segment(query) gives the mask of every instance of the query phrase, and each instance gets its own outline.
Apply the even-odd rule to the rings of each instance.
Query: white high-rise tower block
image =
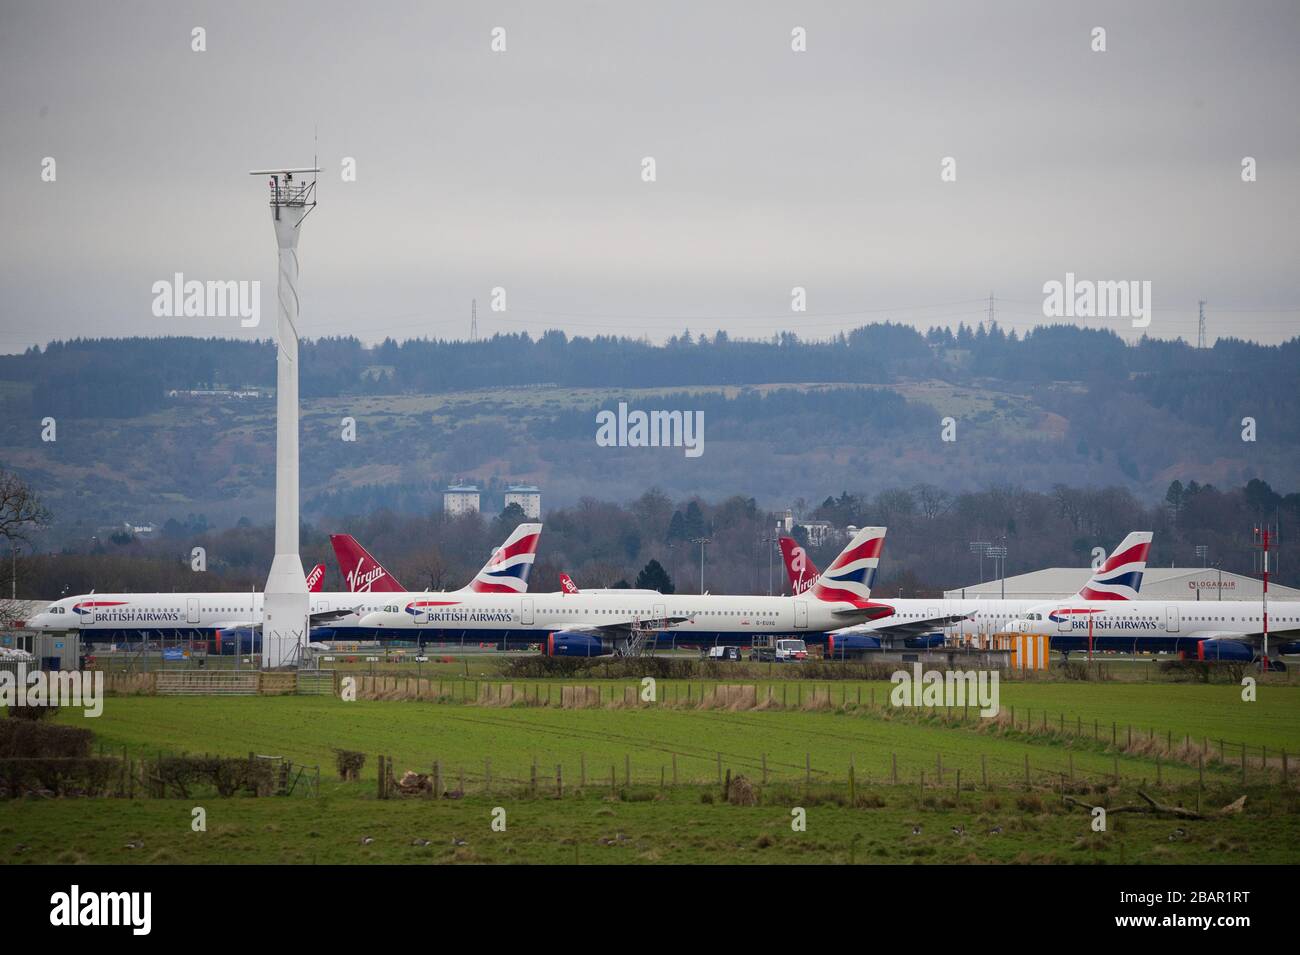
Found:
[[[315,168],[254,171],[250,174],[270,177],[270,202],[278,249],[277,316],[276,479],[275,555],[265,588],[262,627],[262,667],[266,669],[298,665],[299,656],[309,637],[310,600],[299,550],[299,413],[298,317],[299,313],[297,244],[302,222],[315,205]],[[312,174],[311,182],[294,178]]]

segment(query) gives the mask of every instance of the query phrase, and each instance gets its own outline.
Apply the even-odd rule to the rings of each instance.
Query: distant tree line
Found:
[[[1042,493],[1007,484],[954,495],[929,484],[883,490],[873,495],[844,491],[829,495],[820,503],[796,502],[803,519],[823,519],[839,527],[883,524],[889,528],[876,590],[881,596],[931,596],[979,580],[979,559],[967,546],[973,540],[1006,543],[1009,575],[1054,566],[1087,567],[1095,546],[1110,551],[1130,530],[1154,530],[1151,565],[1199,566],[1196,545],[1208,547],[1207,564],[1247,575],[1257,571],[1257,555],[1251,544],[1251,528],[1265,521],[1279,522],[1284,533],[1274,564],[1279,583],[1300,585],[1300,551],[1291,537],[1300,522],[1300,492],[1280,493],[1258,479],[1231,490],[1182,480],[1171,482],[1164,501],[1145,505],[1123,487],[1078,488],[1059,485]],[[770,576],[775,593],[789,592],[773,539],[781,514],[763,510],[751,498],[731,497],[714,503],[697,498],[675,500],[653,488],[625,504],[588,498],[547,514],[530,591],[558,591],[560,572],[567,572],[581,588],[636,586],[670,592],[698,592],[703,554],[705,588],[711,592],[766,593]],[[40,599],[91,591],[243,590],[263,587],[273,550],[273,528],[247,524],[222,530],[204,529],[197,516],[188,527],[170,528],[156,540],[97,541],[93,546],[25,557],[20,562],[19,594]],[[303,524],[303,564],[326,563],[328,589],[344,589],[328,541],[328,532],[352,532],[408,589],[454,589],[465,584],[524,516],[515,505],[498,515],[401,514],[381,509],[324,527]],[[844,544],[838,539],[810,549],[810,556],[823,569]],[[188,567],[191,546],[206,547],[209,571],[195,574]],[[992,577],[991,561],[983,561],[984,576]]]
[[[1224,338],[1201,351],[1181,341],[1146,339],[1129,346],[1112,331],[1066,325],[1035,328],[1021,336],[995,324],[920,330],[884,321],[820,340],[803,340],[790,331],[761,341],[685,332],[660,345],[622,336],[570,337],[563,332],[501,334],[476,342],[435,339],[387,340],[370,349],[351,336],[303,341],[301,390],[304,398],[375,394],[438,393],[497,386],[552,384],[567,387],[661,387],[811,382],[891,383],[903,379],[930,378],[963,381],[998,379],[1029,383],[1082,380],[1120,394],[1133,392],[1176,414],[1192,416],[1253,409],[1258,418],[1275,408],[1294,409],[1300,376],[1300,337],[1275,347]],[[274,387],[275,359],[273,342],[169,337],[57,341],[0,359],[0,380],[26,383],[31,406],[45,413],[99,417],[135,417],[165,407],[167,390],[232,386]],[[1266,381],[1270,386],[1246,392],[1222,384]]]

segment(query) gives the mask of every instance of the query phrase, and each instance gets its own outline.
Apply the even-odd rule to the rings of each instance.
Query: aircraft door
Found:
[[[794,627],[797,629],[806,629],[808,626],[808,606],[807,601],[796,600],[794,603]]]
[[[199,598],[187,598],[187,623],[192,624],[198,624],[200,621],[199,604]]]
[[[532,626],[534,622],[534,607],[532,598],[526,598],[521,601],[520,621],[523,626]]]
[[[652,612],[656,622],[656,627],[662,627],[662,622],[666,615],[665,603],[657,603],[653,605]]]
[[[1180,616],[1178,607],[1169,605],[1166,609],[1166,617],[1167,631],[1170,633],[1176,633],[1180,631]]]
[[[1058,618],[1057,631],[1060,633],[1068,633],[1071,629],[1071,615],[1058,611]]]

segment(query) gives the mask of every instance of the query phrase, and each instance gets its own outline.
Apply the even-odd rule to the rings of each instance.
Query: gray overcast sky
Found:
[[[560,327],[572,334],[623,333],[661,339],[684,328],[762,337],[784,327],[814,337],[886,317],[921,325],[979,320],[993,291],[1000,321],[1022,329],[1041,319],[1042,284],[1071,270],[1083,278],[1151,280],[1155,312],[1150,334],[1195,338],[1197,298],[1207,298],[1211,333],[1276,341],[1300,333],[1300,54],[1300,2],[936,3],[125,3],[0,1],[0,351],[75,335],[187,334],[268,337],[274,326],[275,249],[263,184],[248,169],[309,162],[319,127],[320,203],[302,237],[303,335],[467,336],[470,298],[478,297],[481,333]],[[155,319],[150,287],[180,271],[189,279],[261,279],[263,326],[243,331],[235,319]],[[790,314],[790,288],[808,288],[808,314]],[[486,308],[492,286],[508,289],[508,312]],[[1258,159],[1258,182],[1241,182],[1242,156]],[[941,157],[956,157],[957,182],[939,181]],[[1108,52],[1090,52],[1092,27],[1106,27]],[[641,182],[641,157],[656,158],[658,182]],[[357,182],[340,182],[341,158],[356,158]],[[790,51],[793,27],[807,29],[807,53]],[[207,52],[190,51],[193,27],[207,29]],[[57,182],[40,181],[44,156],[56,158]],[[506,29],[507,53],[489,50],[495,26]],[[1136,334],[1127,320],[1109,320],[1125,336]]]

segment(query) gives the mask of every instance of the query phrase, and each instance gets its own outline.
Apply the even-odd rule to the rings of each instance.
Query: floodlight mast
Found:
[[[278,249],[277,316],[276,474],[275,554],[265,588],[262,627],[262,668],[273,669],[296,665],[309,639],[310,600],[299,550],[299,417],[298,317],[299,313],[297,244],[302,222],[315,206],[315,167],[251,171],[250,175],[269,176],[270,202]]]

